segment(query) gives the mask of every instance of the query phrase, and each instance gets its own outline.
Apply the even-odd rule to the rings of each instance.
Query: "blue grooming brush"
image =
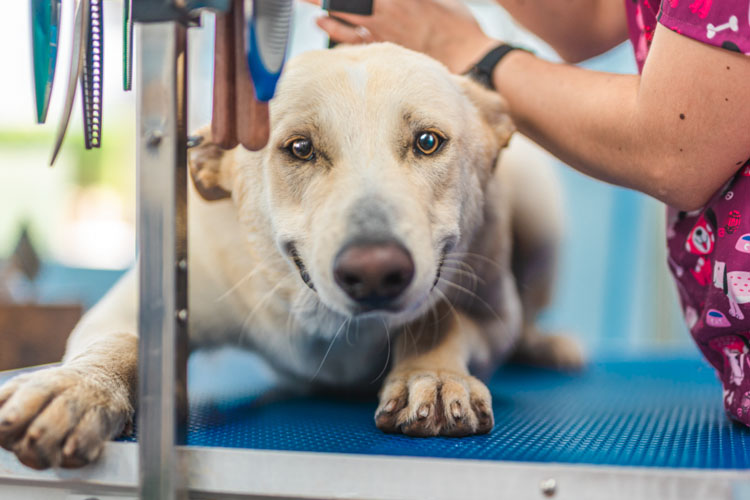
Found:
[[[257,99],[262,102],[268,102],[274,95],[277,83],[282,70],[286,54],[290,34],[293,11],[293,0],[253,0],[252,5],[252,13],[246,24],[246,56]]]

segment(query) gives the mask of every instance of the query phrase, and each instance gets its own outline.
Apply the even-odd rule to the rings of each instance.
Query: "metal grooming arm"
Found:
[[[175,445],[185,443],[187,407],[186,373],[187,353],[187,302],[186,109],[187,86],[186,79],[186,28],[178,21],[165,21],[137,25],[137,172],[139,275],[139,401],[138,417],[140,494],[142,499],[169,500],[186,497],[185,482],[178,474]],[[134,19],[139,22],[138,2],[134,3]]]

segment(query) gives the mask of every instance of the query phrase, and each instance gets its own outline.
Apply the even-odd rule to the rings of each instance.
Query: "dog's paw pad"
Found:
[[[380,404],[375,415],[376,426],[386,432],[398,432],[412,436],[462,436],[490,432],[493,423],[490,394],[485,385],[475,378],[467,375],[444,371],[413,370],[400,372],[389,376],[381,392]]]

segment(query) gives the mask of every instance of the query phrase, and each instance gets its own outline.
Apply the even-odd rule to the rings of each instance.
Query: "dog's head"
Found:
[[[271,109],[272,127],[269,145],[262,151],[254,154],[238,148],[231,155],[206,142],[192,151],[191,172],[197,188],[207,198],[218,198],[231,193],[241,217],[249,211],[263,211],[279,250],[297,270],[301,288],[338,314],[353,316],[375,312],[408,321],[429,301],[447,251],[465,248],[482,221],[483,189],[514,129],[500,97],[463,77],[453,75],[431,58],[387,43],[306,53],[288,63]]]

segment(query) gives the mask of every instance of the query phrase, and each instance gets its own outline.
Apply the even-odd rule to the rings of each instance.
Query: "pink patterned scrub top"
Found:
[[[667,237],[668,263],[676,282],[686,321],[692,336],[705,357],[715,368],[723,385],[723,398],[725,410],[730,417],[750,426],[750,159],[737,165],[738,170],[712,198],[703,209],[688,213],[667,208]],[[630,33],[639,69],[643,67],[657,22],[673,31],[703,43],[750,55],[750,0],[625,0]]]

